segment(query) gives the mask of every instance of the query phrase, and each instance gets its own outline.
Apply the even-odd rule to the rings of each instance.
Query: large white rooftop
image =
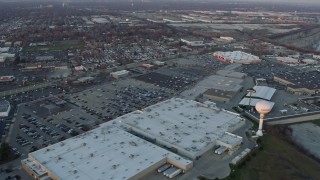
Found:
[[[191,100],[187,100],[176,98],[172,98],[144,109],[141,111],[137,111],[127,114],[114,120],[120,123],[125,127],[151,139],[153,139],[157,142],[170,148],[175,148],[178,152],[191,158],[194,158],[200,154],[210,146],[212,147],[217,139],[222,136],[227,131],[231,132],[238,128],[241,122],[245,122],[238,115],[230,112],[212,109],[205,107],[205,105]]]
[[[10,103],[8,101],[4,100],[0,100],[0,112],[7,112],[10,107]]]
[[[238,61],[256,60],[260,60],[261,59],[257,56],[255,56],[251,54],[240,51],[228,51],[226,52],[218,51],[214,53],[214,54],[237,62]]]
[[[29,154],[29,158],[23,161],[25,164],[29,164],[33,169],[38,167],[37,172],[42,173],[46,169],[55,175],[60,179],[73,180],[106,180],[111,179],[116,180],[125,179],[129,179],[153,165],[167,158],[183,165],[190,165],[192,162],[164,149],[135,136],[111,124],[105,125],[101,127],[83,134],[34,152]],[[33,164],[35,163],[39,163],[46,167],[38,169],[40,166]]]
[[[129,73],[129,71],[127,70],[122,70],[118,71],[110,73],[112,75],[118,75],[119,76],[124,75]]]

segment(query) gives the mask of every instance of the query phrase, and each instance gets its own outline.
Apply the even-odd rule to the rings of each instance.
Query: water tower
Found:
[[[259,128],[256,134],[256,135],[261,136],[263,136],[262,128],[263,126],[263,120],[265,115],[271,111],[272,107],[272,105],[268,102],[264,100],[260,101],[255,105],[255,107],[257,111],[260,115]]]

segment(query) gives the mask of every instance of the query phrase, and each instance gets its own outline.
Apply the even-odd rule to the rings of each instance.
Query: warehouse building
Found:
[[[126,77],[129,75],[129,71],[125,70],[120,70],[122,71],[118,71],[110,73],[110,76],[117,79],[121,78]]]
[[[289,72],[280,74],[275,74],[274,77],[274,81],[275,81],[287,86],[287,90],[296,94],[314,95],[318,95],[320,91],[320,72],[316,71],[310,71],[312,72],[293,73]]]
[[[4,100],[0,101],[0,117],[5,117],[9,116],[9,115],[11,108],[10,103],[8,101]]]
[[[0,76],[0,83],[2,83],[13,82],[15,79],[15,77],[13,76]]]
[[[137,111],[127,114],[105,123],[98,128],[77,136],[55,144],[29,154],[27,159],[21,161],[23,168],[32,176],[36,179],[43,179],[50,178],[54,180],[62,179],[75,180],[91,180],[142,179],[164,164],[170,164],[184,172],[189,171],[193,166],[193,160],[199,157],[204,153],[211,150],[213,151],[216,145],[220,145],[231,151],[237,148],[242,143],[242,138],[231,133],[244,125],[246,121],[237,114],[211,107],[211,106],[193,101],[176,98],[170,99]]]
[[[204,46],[204,44],[203,40],[198,39],[194,38],[181,38],[181,42],[185,43],[189,46],[193,47]]]
[[[15,56],[15,54],[7,53],[0,53],[0,63],[4,62],[8,59],[16,57]]]
[[[247,64],[260,63],[261,61],[261,59],[257,56],[255,56],[251,54],[240,51],[230,51],[226,52],[219,51],[215,52],[214,51],[213,55],[221,60],[232,64],[233,63]]]
[[[310,65],[318,64],[318,61],[313,59],[303,59],[301,62],[305,64]]]
[[[213,149],[217,142],[219,140],[229,144],[224,137],[226,132],[232,133],[233,132],[244,125],[245,121],[237,114],[215,108],[215,109],[210,108],[205,104],[199,103],[195,101],[176,98],[172,98],[146,108],[140,111],[136,111],[125,115],[115,119],[124,128],[138,136],[145,138],[154,143],[170,149],[178,154],[191,159],[196,159],[206,152]],[[235,145],[230,145],[231,149]]]
[[[255,86],[252,88],[256,91],[252,93],[247,93],[246,97],[256,98],[258,99],[271,100],[271,99],[276,91],[276,89],[265,86]]]
[[[280,61],[287,64],[298,64],[299,62],[299,60],[294,58],[288,57],[276,57],[276,60]]]
[[[234,96],[235,96],[236,92],[230,91],[221,90],[217,89],[209,89],[202,94],[203,96],[204,97],[210,100],[222,102],[227,103],[229,103]]]
[[[131,134],[122,129],[110,124],[106,124],[98,128],[80,135],[47,147],[29,154],[27,159],[21,161],[23,168],[32,176],[36,179],[50,179],[57,180],[61,179],[70,180],[98,180],[141,179],[146,175],[158,168],[167,163],[171,164],[185,171],[191,170],[193,162]]]
[[[242,99],[239,104],[240,106],[255,107],[256,104],[261,101],[261,99],[253,98],[249,99],[251,98],[246,97]],[[272,107],[271,109],[274,107],[275,103],[270,101],[268,101],[271,107]]]
[[[235,149],[238,145],[238,148],[241,144],[243,139],[241,136],[238,136],[227,132],[221,136],[216,142],[217,145],[227,147],[225,148],[231,149]]]
[[[254,92],[248,92],[246,96],[239,102],[239,106],[246,107],[250,108],[255,107],[256,104],[262,100],[264,100],[268,101],[272,108],[271,109],[274,107],[275,103],[271,101],[270,101],[275,93],[276,91],[276,89],[265,86],[255,86],[252,88],[256,91]]]

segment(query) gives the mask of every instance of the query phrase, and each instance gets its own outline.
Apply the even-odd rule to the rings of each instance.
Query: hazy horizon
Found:
[[[320,1],[318,0],[307,0],[303,1],[299,0],[268,0],[268,2],[267,2],[263,0],[0,0],[0,2],[28,2],[26,1],[33,2],[55,2],[53,1],[60,2],[104,2],[126,2],[124,1],[133,2],[162,2],[160,1],[167,2],[174,2],[172,1],[180,2],[178,1],[185,2],[212,2],[216,1],[225,2],[249,2],[266,3],[270,2],[275,3],[302,3],[300,4],[309,3],[315,3],[320,4]]]

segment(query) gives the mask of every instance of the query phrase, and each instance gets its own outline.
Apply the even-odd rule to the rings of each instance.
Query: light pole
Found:
[[[265,115],[271,111],[272,107],[272,105],[268,102],[264,100],[260,101],[255,105],[256,110],[258,111],[260,115],[259,128],[256,134],[258,136],[263,136],[262,128],[263,126],[263,120]]]
[[[256,90],[252,88],[248,89],[247,92],[249,92],[249,111],[250,113],[252,109],[251,106],[251,99],[252,93],[256,93]]]

